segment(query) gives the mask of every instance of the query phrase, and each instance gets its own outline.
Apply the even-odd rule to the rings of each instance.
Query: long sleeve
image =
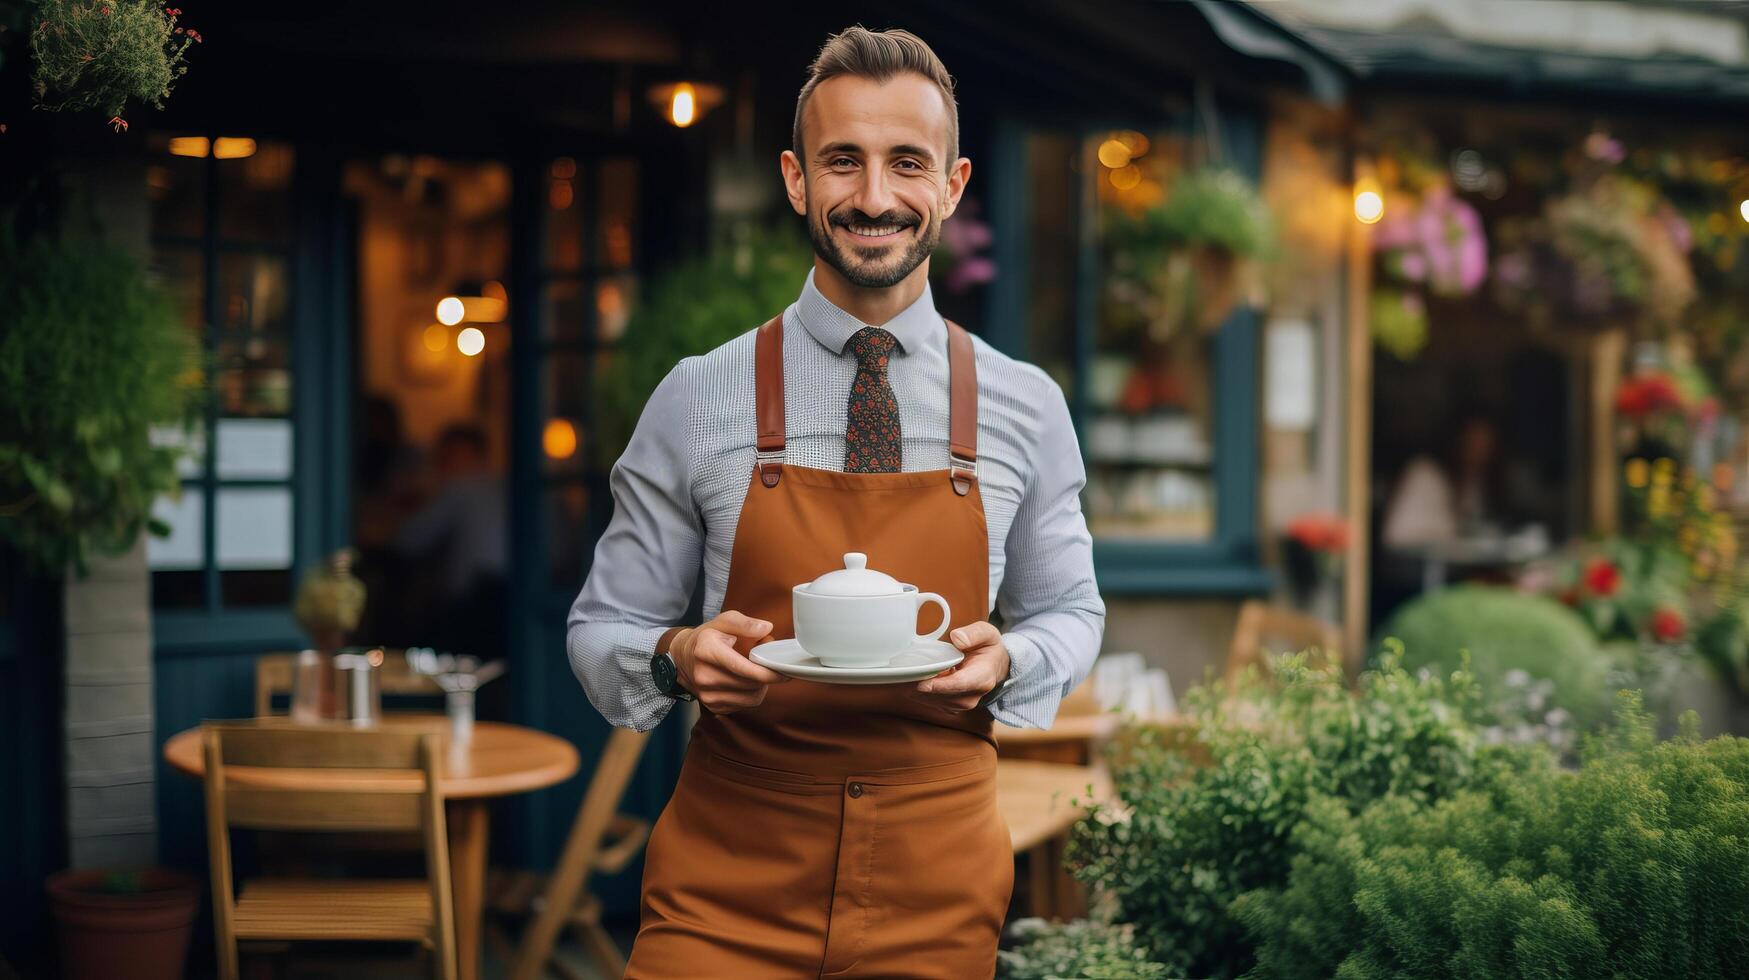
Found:
[[[655,688],[648,668],[660,635],[684,616],[700,566],[704,538],[702,521],[693,497],[689,456],[688,399],[696,386],[689,382],[697,359],[686,358],[667,375],[646,404],[631,440],[609,475],[615,511],[597,546],[589,574],[568,616],[567,645],[570,665],[594,706],[611,724],[644,732],[655,727],[675,702]]]
[[[1039,438],[1030,459],[1030,476],[1006,539],[1006,571],[995,602],[1008,630],[1002,635],[1010,656],[1013,685],[991,706],[994,718],[1010,726],[1046,728],[1053,722],[1061,700],[1090,673],[1103,636],[1105,609],[1095,581],[1091,538],[1079,501],[1086,473],[1062,390],[1049,381]]]

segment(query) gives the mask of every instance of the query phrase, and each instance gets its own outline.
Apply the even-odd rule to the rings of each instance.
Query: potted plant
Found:
[[[70,980],[110,980],[126,976],[132,980],[179,980],[183,975],[189,941],[202,889],[200,880],[192,875],[164,869],[124,872],[82,869],[61,872],[49,878],[47,888],[60,936],[62,975]]]

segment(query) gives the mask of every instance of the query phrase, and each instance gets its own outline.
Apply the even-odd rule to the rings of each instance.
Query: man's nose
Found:
[[[877,220],[883,215],[893,210],[900,210],[898,198],[894,193],[891,180],[884,167],[865,167],[853,204],[866,215]]]

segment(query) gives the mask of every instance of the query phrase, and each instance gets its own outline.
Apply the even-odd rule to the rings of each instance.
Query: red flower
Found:
[[[1670,375],[1659,373],[1639,376],[1624,381],[1618,391],[1616,401],[1617,411],[1624,416],[1639,418],[1668,409],[1679,409],[1683,407],[1682,397]]]
[[[1680,612],[1669,607],[1659,607],[1651,617],[1650,626],[1653,636],[1661,642],[1672,642],[1682,637],[1686,631],[1686,621]]]
[[[124,118],[116,116],[107,121],[114,127],[116,132],[122,132],[128,130],[128,124]]]
[[[202,35],[197,30],[190,29],[186,31],[188,37],[197,43],[201,43],[203,39]]]
[[[1602,558],[1594,558],[1587,564],[1583,577],[1585,588],[1596,595],[1607,597],[1615,595],[1619,587],[1621,575],[1620,571],[1612,562]]]
[[[165,12],[168,15],[173,17],[181,15],[182,11],[178,8],[167,8]]]
[[[1287,528],[1288,536],[1310,550],[1339,554],[1346,550],[1348,542],[1348,529],[1346,521],[1338,514],[1307,514],[1294,519]]]

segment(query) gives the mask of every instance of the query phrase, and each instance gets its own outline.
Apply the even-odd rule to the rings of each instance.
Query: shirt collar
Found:
[[[868,325],[835,305],[818,290],[815,284],[815,269],[810,269],[802,292],[797,302],[797,312],[804,328],[815,340],[835,354],[843,354],[850,337]],[[931,289],[926,279],[923,291],[915,301],[886,323],[875,325],[893,334],[902,352],[909,353],[922,349],[945,332],[944,322],[933,305]]]

